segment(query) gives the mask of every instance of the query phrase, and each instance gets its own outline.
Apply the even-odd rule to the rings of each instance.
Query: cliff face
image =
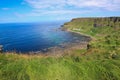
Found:
[[[89,29],[97,27],[112,27],[116,29],[120,28],[120,17],[105,17],[101,18],[77,18],[70,20],[72,21],[64,24],[64,29],[69,29],[78,28],[85,29],[87,27]]]
[[[120,17],[105,17],[103,18],[79,18],[73,19],[69,22],[64,24],[63,29],[71,31],[78,32],[89,35],[90,36],[94,38],[93,42],[92,40],[90,44],[90,45],[92,48],[96,48],[96,49],[100,50],[100,47],[102,52],[104,50],[102,49],[107,50],[108,50],[107,52],[111,50],[118,52],[120,49]]]

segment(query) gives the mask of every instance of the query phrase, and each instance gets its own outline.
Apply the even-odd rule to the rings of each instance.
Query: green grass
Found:
[[[115,23],[114,23],[108,19],[97,19],[96,23],[98,24],[102,24],[104,26],[99,27],[95,27],[93,26],[94,22],[94,19],[90,19],[86,18],[87,19],[77,19],[73,20],[70,22],[65,24],[64,28],[71,31],[78,32],[89,35],[95,38],[89,43],[90,47],[88,50],[84,49],[80,50],[80,49],[69,50],[67,51],[63,54],[59,56],[53,55],[54,56],[44,55],[31,55],[11,54],[0,54],[0,80],[120,80],[120,33],[120,22],[118,21]],[[108,21],[110,26],[106,26],[108,25]]]
[[[95,54],[84,56],[73,56],[55,57],[46,57],[34,56],[30,56],[10,54],[0,54],[0,80],[120,80],[120,59],[119,55],[118,58],[115,59],[103,57],[99,57],[103,55],[101,54]]]

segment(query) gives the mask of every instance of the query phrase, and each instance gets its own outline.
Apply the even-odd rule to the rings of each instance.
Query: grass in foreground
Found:
[[[100,54],[94,53],[96,54],[89,54],[81,56],[69,55],[68,57],[68,55],[57,57],[52,57],[46,56],[48,57],[37,55],[32,56],[30,55],[26,55],[8,54],[0,54],[0,80],[120,80],[120,55],[116,55],[116,57],[113,57],[109,54]]]
[[[90,44],[90,48],[87,50],[69,50],[60,56],[55,56],[33,55],[28,55],[8,54],[0,54],[0,80],[120,80],[120,33],[120,23],[118,19],[114,24],[114,17],[112,21],[111,18],[107,18],[109,19],[98,19],[96,23],[97,25],[101,25],[97,27],[93,26],[94,24],[94,19],[76,19],[71,22],[67,23],[64,27],[69,30],[71,30],[77,32],[81,32],[96,38],[96,39],[91,41]],[[108,24],[109,22],[109,26]]]

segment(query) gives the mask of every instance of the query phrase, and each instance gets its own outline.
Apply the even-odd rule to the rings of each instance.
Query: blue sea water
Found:
[[[10,51],[23,52],[40,51],[44,49],[52,47],[57,46],[64,43],[70,43],[76,41],[76,40],[83,41],[87,38],[86,37],[81,35],[65,31],[63,31],[59,29],[64,22],[47,22],[43,23],[12,23],[4,24],[0,24],[0,45],[4,45],[3,46],[4,51]]]

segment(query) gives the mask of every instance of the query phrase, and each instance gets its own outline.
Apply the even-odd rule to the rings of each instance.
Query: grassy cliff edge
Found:
[[[69,22],[65,23],[63,27],[61,28],[64,30],[75,32],[82,34],[84,34],[92,37],[93,39],[92,43],[93,41],[93,43],[97,43],[96,46],[96,47],[98,46],[104,46],[102,47],[109,46],[107,47],[113,46],[115,48],[119,48],[120,42],[120,34],[119,36],[120,32],[120,17],[105,17],[101,18],[100,17],[96,18],[79,18],[73,19]],[[93,44],[90,45],[93,46]],[[101,45],[100,44],[101,42]]]
[[[8,53],[4,54],[0,54],[0,80],[120,80],[120,32],[120,17],[109,17],[105,18],[78,18],[74,19],[70,22],[64,24],[63,29],[66,30],[89,35],[95,38],[89,44],[89,49],[85,49],[79,50],[81,49],[75,49],[64,51],[64,54],[60,55],[61,56],[53,55],[55,56],[43,55],[32,55],[14,54],[10,54]]]

